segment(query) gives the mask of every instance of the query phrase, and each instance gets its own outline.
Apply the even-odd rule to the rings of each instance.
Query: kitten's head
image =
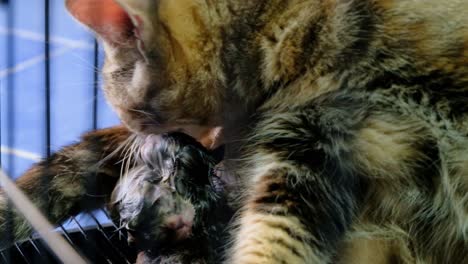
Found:
[[[178,0],[67,0],[66,5],[71,14],[82,23],[94,31],[103,42],[106,56],[103,74],[105,81],[104,91],[108,100],[119,116],[123,123],[135,132],[146,134],[157,134],[169,131],[182,131],[198,138],[206,134],[212,128],[220,125],[221,101],[223,94],[223,80],[219,52],[221,48],[221,23],[227,23],[219,19],[216,1]]]
[[[156,136],[149,135],[141,148],[137,165],[122,177],[114,191],[111,200],[112,210],[117,216],[133,237],[140,249],[148,249],[163,245],[170,245],[193,236],[202,236],[207,229],[205,225],[210,223],[209,218],[215,218],[219,206],[226,206],[221,182],[213,173],[215,162],[208,151],[192,138],[181,133],[172,133],[168,135]]]

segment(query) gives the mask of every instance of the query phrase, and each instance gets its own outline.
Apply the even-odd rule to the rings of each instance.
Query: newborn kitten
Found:
[[[112,208],[129,234],[129,243],[134,244],[141,252],[136,263],[220,263],[221,257],[227,236],[226,225],[232,216],[221,182],[218,177],[214,174],[215,160],[208,151],[192,138],[182,133],[172,133],[161,136],[151,136],[147,137],[141,148],[136,166],[123,176],[113,193],[111,200]]]

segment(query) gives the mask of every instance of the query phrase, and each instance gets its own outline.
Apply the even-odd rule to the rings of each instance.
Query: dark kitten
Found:
[[[129,241],[142,251],[139,257],[139,261],[155,263],[219,263],[227,238],[226,226],[232,215],[225,196],[222,183],[214,173],[215,161],[211,154],[192,138],[182,133],[173,133],[162,136],[148,136],[142,146],[135,167],[122,177],[113,193],[111,204],[121,223],[127,230],[129,234]]]

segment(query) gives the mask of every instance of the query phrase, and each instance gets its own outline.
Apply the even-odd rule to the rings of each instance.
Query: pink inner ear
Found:
[[[133,37],[133,33],[134,27],[129,16],[125,10],[113,0],[67,0],[66,3],[67,8],[72,15],[79,21],[93,30],[103,39],[107,42],[116,45],[127,44]]]

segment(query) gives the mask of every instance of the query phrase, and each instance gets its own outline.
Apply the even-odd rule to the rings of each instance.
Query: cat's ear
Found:
[[[155,29],[154,24],[152,20],[156,17],[158,12],[157,8],[158,0],[116,0],[126,11],[132,22],[134,26],[134,33],[135,37],[139,40],[138,44],[142,44],[140,48],[143,48],[144,43],[148,43],[151,41],[151,37],[155,34]]]
[[[97,35],[109,44],[118,46],[121,45],[133,44],[135,40],[141,40],[141,42],[148,38],[151,33],[151,22],[149,16],[151,12],[156,13],[156,0],[66,0],[66,6],[70,13],[79,21],[97,33]]]
[[[117,3],[113,0],[66,0],[66,6],[70,13],[80,22],[92,30],[105,41],[114,45],[129,43],[133,37],[134,26],[127,12]]]

